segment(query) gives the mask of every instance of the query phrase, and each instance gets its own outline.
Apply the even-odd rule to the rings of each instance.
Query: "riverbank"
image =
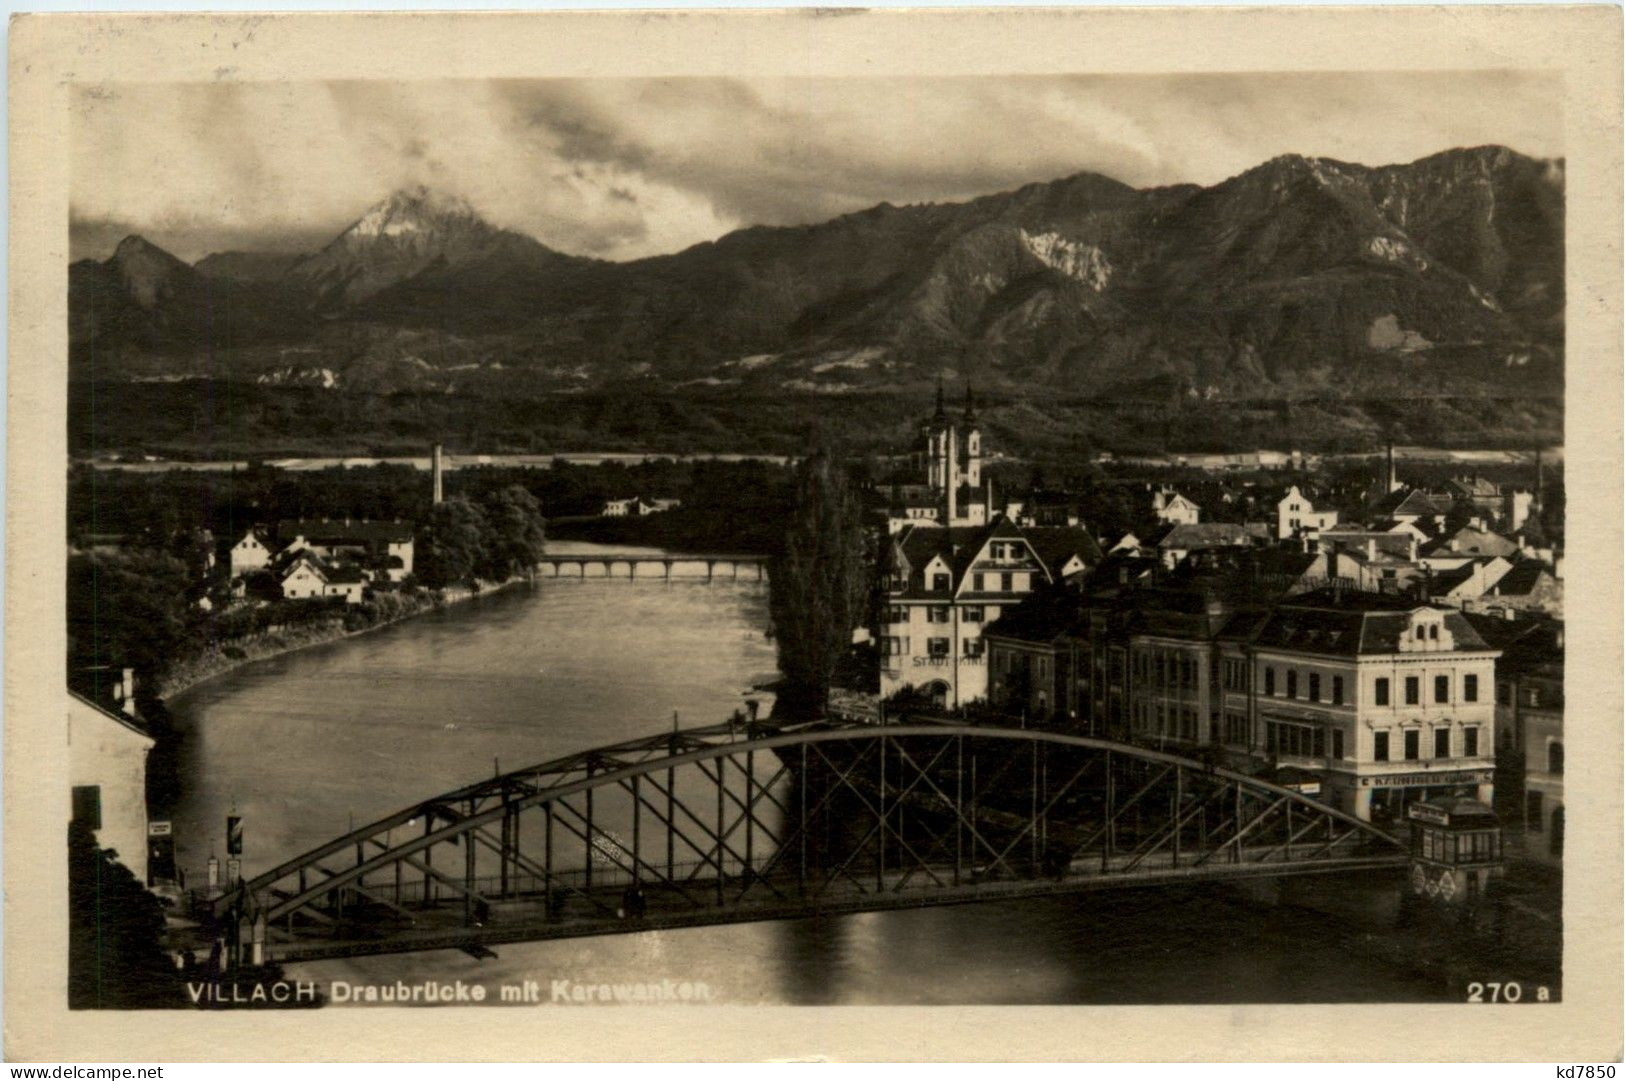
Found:
[[[361,627],[351,625],[349,610],[338,612],[332,620],[283,629],[254,637],[215,643],[196,655],[177,661],[159,684],[157,697],[167,700],[245,665],[315,646],[354,637],[477,597],[495,594],[531,580],[529,576],[515,576],[499,583],[481,583],[479,588],[454,587],[437,590],[422,590],[414,594],[389,594],[401,607],[398,611]]]

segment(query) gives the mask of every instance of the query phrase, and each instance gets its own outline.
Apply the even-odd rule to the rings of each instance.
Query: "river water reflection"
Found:
[[[491,774],[664,729],[677,711],[685,725],[714,723],[741,706],[746,690],[775,669],[763,583],[605,579],[545,580],[344,641],[244,667],[174,699],[170,708],[184,728],[181,769],[188,788],[175,816],[178,859],[196,882],[211,851],[223,857],[223,818],[235,809],[246,825],[246,876],[419,799]],[[495,985],[536,979],[546,994],[555,979],[590,983],[670,979],[703,982],[720,1002],[829,1004],[1419,1001],[1446,998],[1446,987],[1384,964],[1356,947],[1372,930],[1355,921],[1221,891],[1150,890],[674,931],[498,947],[493,960],[448,951],[293,966],[298,978],[368,982],[458,977]],[[554,543],[555,554],[605,552],[598,546]]]

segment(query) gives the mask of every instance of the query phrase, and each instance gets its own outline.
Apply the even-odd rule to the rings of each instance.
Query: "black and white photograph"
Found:
[[[1618,692],[1572,719],[1613,733],[1566,733],[1565,608],[1618,596],[1566,568],[1573,522],[1567,466],[1598,434],[1570,429],[1576,291],[1568,260],[1574,104],[1563,71],[1532,67],[1229,70],[1211,70],[800,73],[462,75],[423,68],[391,77],[75,78],[63,88],[60,415],[65,462],[10,451],[62,500],[56,563],[65,780],[41,800],[65,848],[66,975],[57,1004],[71,1014],[258,1012],[296,1032],[302,1011],[877,1006],[1263,1007],[1452,1004],[1559,1010],[1566,1000],[1565,833],[1598,810],[1565,797],[1565,765],[1601,772],[1617,803]]]

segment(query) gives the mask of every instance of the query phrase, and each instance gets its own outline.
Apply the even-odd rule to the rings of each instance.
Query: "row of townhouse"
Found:
[[[1302,777],[1326,802],[1371,821],[1397,823],[1409,803],[1434,796],[1467,794],[1487,802],[1493,795],[1495,761],[1493,688],[1497,653],[1460,613],[1427,603],[1330,589],[1260,606],[1238,608],[1221,588],[1197,585],[1173,588],[1129,585],[1042,599],[986,629],[991,705],[1001,710],[1057,720],[1086,733],[1193,753],[1213,753],[1251,769],[1272,768]]]

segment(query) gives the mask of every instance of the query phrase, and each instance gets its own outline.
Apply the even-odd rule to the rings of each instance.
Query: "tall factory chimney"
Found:
[[[435,443],[432,448],[432,458],[431,462],[432,476],[432,501],[434,505],[439,505],[443,500],[443,454],[441,444]]]
[[[1543,455],[1541,449],[1537,448],[1535,455],[1535,469],[1536,473],[1534,497],[1534,506],[1537,513],[1543,508]]]

